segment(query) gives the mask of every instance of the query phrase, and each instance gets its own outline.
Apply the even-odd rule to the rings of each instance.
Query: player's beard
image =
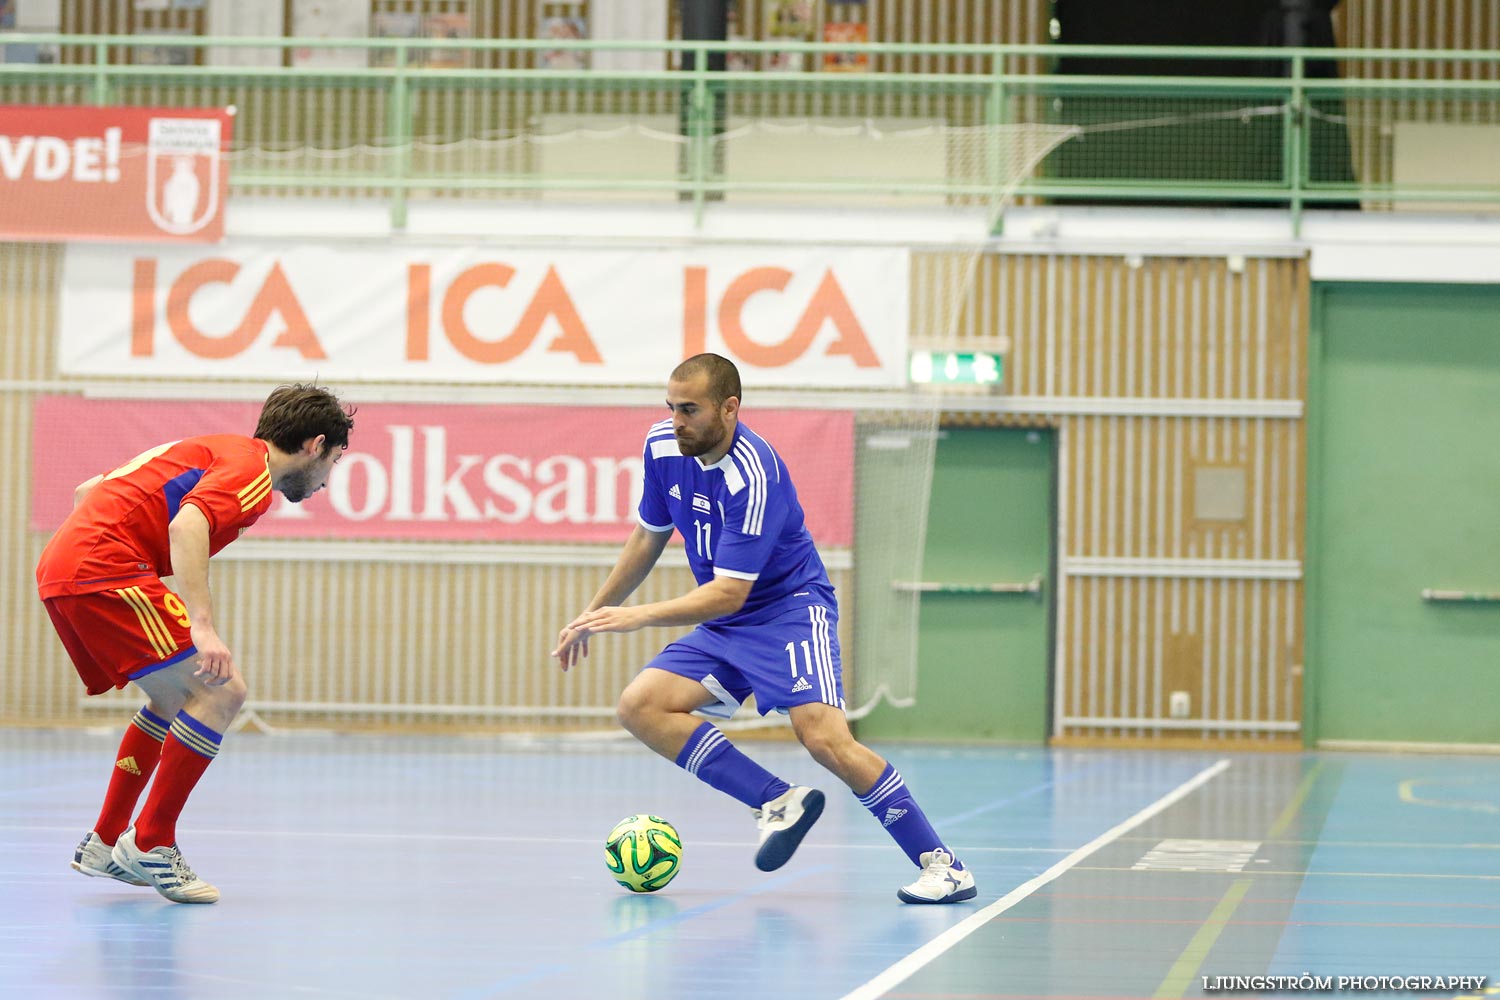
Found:
[[[287,472],[283,477],[278,489],[287,501],[294,503],[300,503],[313,493],[310,470],[306,469],[298,469]]]
[[[685,438],[679,434],[676,438],[680,453],[688,457],[696,457],[712,451],[718,447],[725,438],[726,429],[722,416],[716,423],[704,429],[698,436]]]

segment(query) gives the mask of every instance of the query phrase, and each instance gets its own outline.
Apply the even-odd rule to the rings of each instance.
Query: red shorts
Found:
[[[194,656],[197,652],[191,640],[188,615],[180,599],[156,578],[119,589],[50,598],[43,602],[54,626],[90,695],[125,687],[128,682]]]

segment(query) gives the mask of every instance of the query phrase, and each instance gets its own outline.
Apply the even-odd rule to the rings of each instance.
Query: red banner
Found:
[[[553,406],[372,404],[359,406],[349,449],[335,467],[327,488],[301,504],[287,504],[278,493],[271,509],[251,530],[251,537],[567,543],[622,542],[633,528],[641,488],[643,443],[648,427],[667,413],[663,407],[620,408]],[[148,401],[41,397],[34,405],[31,527],[49,533],[66,517],[76,485],[166,441],[204,433],[252,433],[259,413],[259,403]],[[792,473],[814,537],[822,546],[849,547],[853,536],[853,415],[847,411],[765,411],[746,411],[745,422],[772,443]]]
[[[228,181],[227,159],[233,119],[231,109],[34,106],[0,106],[0,239],[213,242],[223,238]]]

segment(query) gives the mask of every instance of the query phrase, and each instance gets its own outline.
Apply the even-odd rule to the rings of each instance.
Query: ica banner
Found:
[[[906,385],[910,254],[901,248],[714,246],[642,248],[567,248],[443,246],[326,246],[238,242],[217,248],[69,246],[65,255],[58,364],[66,375],[141,376],[410,381],[638,385],[662,386],[678,361],[705,350],[737,361],[747,387],[897,387]]]
[[[0,105],[0,239],[60,241],[72,240],[214,242],[223,238],[228,173],[225,155],[231,139],[232,110]]]
[[[328,487],[301,504],[289,504],[277,493],[271,510],[251,529],[252,537],[437,541],[590,543],[623,541],[634,526],[643,473],[642,449],[649,426],[666,414],[664,407],[616,407],[359,404],[349,448],[334,468]],[[118,400],[47,396],[34,403],[31,528],[49,533],[67,516],[76,485],[162,443],[198,433],[253,433],[260,404],[239,402]],[[775,446],[792,474],[813,535],[820,544],[844,548],[852,544],[853,416],[849,411],[746,410],[742,419]]]

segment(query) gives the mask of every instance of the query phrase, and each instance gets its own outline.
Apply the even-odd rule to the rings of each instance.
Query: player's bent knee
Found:
[[[223,685],[205,687],[204,695],[213,701],[223,710],[229,713],[237,713],[248,698],[248,686],[241,676],[236,675]]]
[[[795,727],[795,732],[799,741],[814,759],[824,766],[836,772],[840,770],[842,763],[858,753],[860,747],[847,725],[841,719],[818,719]]]
[[[639,689],[629,686],[621,694],[616,707],[616,718],[620,725],[629,731],[636,732],[652,708],[649,698]]]
[[[802,727],[796,734],[803,747],[821,764],[837,759],[839,747],[842,741],[837,733],[821,727]]]

